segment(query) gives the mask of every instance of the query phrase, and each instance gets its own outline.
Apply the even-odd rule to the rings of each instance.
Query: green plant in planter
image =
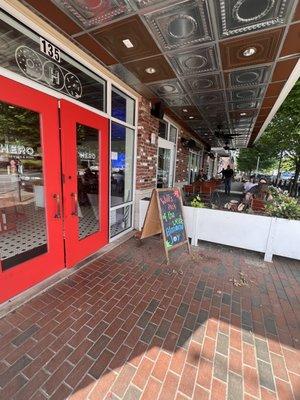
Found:
[[[279,189],[273,188],[273,186],[270,190],[273,199],[274,200],[266,205],[266,210],[268,214],[274,217],[284,218],[287,219],[300,220],[300,205],[296,199],[289,196],[287,192],[283,192]]]
[[[199,195],[197,195],[191,202],[191,206],[197,208],[204,208],[205,206],[205,205],[201,199]]]

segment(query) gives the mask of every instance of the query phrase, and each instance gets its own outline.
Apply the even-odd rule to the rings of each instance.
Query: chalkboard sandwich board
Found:
[[[161,233],[163,236],[164,246],[168,263],[169,263],[169,259],[168,252],[171,250],[183,245],[187,245],[190,254],[190,247],[186,232],[183,214],[183,207],[181,193],[180,189],[176,187],[172,188],[164,189],[154,189],[151,198],[147,211],[140,239]]]

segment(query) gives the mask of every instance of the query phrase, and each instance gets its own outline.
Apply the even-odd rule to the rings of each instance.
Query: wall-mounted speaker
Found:
[[[152,103],[151,114],[153,116],[160,119],[163,119],[165,110],[165,106],[163,102],[159,101],[158,102]]]

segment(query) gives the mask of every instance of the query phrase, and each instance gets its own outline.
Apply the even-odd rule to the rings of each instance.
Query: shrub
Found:
[[[274,200],[266,205],[266,211],[270,216],[288,219],[300,220],[300,205],[296,199],[289,196],[288,193],[276,188],[271,187],[270,192]]]
[[[199,195],[197,195],[191,202],[191,206],[197,208],[204,208],[205,206],[205,205],[201,199]]]

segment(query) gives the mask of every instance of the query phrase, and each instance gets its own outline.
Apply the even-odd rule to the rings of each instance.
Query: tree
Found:
[[[275,155],[271,153],[267,147],[259,145],[257,145],[251,148],[241,148],[237,160],[237,164],[238,170],[249,173],[251,176],[251,172],[256,170],[258,157],[259,157],[259,170],[267,170],[273,167],[276,161]]]
[[[263,136],[262,136],[254,147],[258,147],[261,146],[265,148],[269,148],[271,154],[277,158],[282,151],[284,160],[290,160],[292,170],[295,171],[291,192],[293,194],[295,194],[297,189],[297,184],[300,172],[300,80],[298,80],[284,102],[267,128]]]

